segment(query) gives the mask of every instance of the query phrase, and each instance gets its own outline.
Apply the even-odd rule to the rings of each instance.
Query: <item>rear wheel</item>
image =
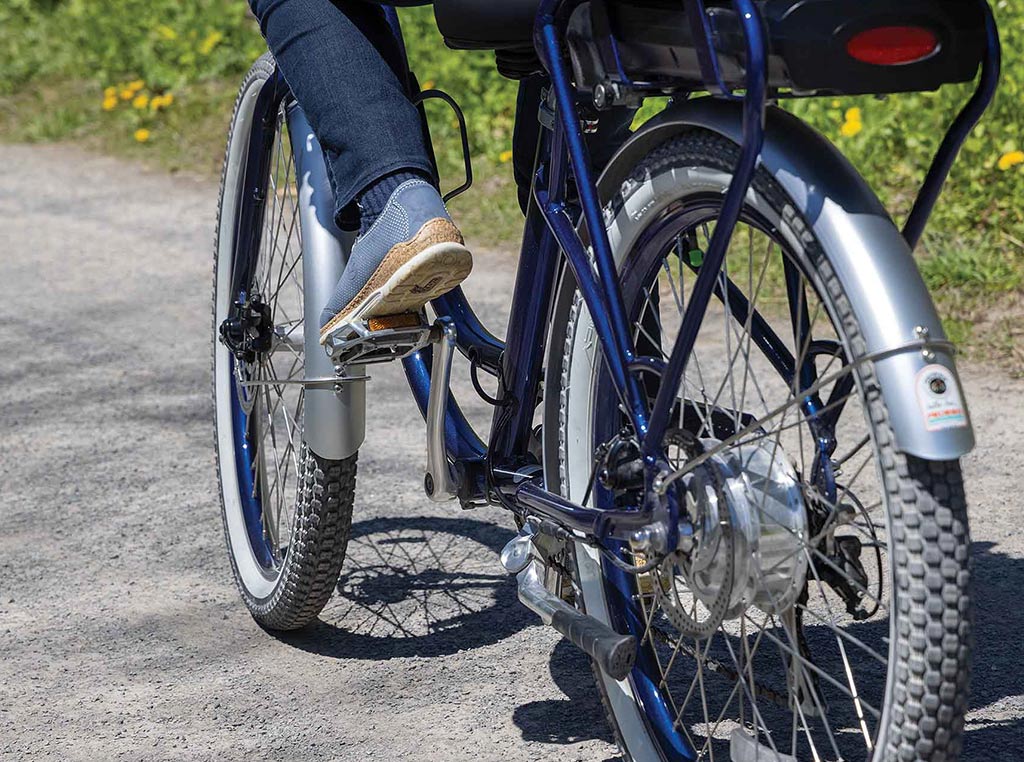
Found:
[[[304,314],[301,217],[285,116],[287,101],[280,108],[268,167],[266,208],[262,230],[247,255],[255,258],[253,281],[233,293],[234,238],[239,228],[243,201],[243,179],[258,93],[275,68],[268,54],[255,63],[242,85],[232,121],[222,181],[214,271],[214,392],[218,473],[226,538],[234,576],[243,599],[256,621],[270,629],[293,630],[314,621],[330,598],[342,566],[350,531],[356,472],[356,454],[343,460],[324,459],[308,448],[303,438],[304,387],[297,382],[304,378]],[[232,304],[247,301],[250,307],[245,331],[258,338],[247,353],[232,352],[220,338],[220,327],[229,316]]]
[[[649,548],[576,546],[579,597],[588,613],[640,641],[637,666],[623,682],[598,674],[598,683],[624,751],[633,760],[952,760],[959,754],[967,696],[970,620],[967,517],[959,463],[927,462],[895,452],[885,401],[868,364],[850,364],[861,343],[858,323],[825,251],[779,186],[763,170],[757,175],[677,396],[674,430],[665,445],[679,477],[670,486],[695,528],[693,540],[645,574],[622,571],[622,562],[639,567],[651,560]],[[650,152],[606,209],[638,351],[663,359],[671,350],[738,154],[735,144],[705,131],[692,130]],[[579,295],[568,296],[555,315],[547,392],[559,405],[548,408],[547,470],[568,498],[605,508],[637,504],[641,496],[594,481],[596,448],[632,437],[595,347],[593,325]],[[660,380],[651,374],[647,390],[656,395]]]

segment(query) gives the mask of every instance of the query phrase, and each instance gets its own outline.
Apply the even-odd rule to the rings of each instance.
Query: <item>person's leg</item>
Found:
[[[423,138],[419,113],[406,95],[403,58],[381,7],[358,0],[250,0],[267,42],[295,98],[305,112],[322,146],[336,199],[339,225],[350,228],[355,210],[360,231],[345,271],[321,316],[321,341],[352,323],[371,317],[415,311],[428,301],[457,286],[469,273],[473,261],[439,194]]]
[[[419,126],[419,114],[406,95],[403,58],[380,6],[358,0],[251,0],[251,5],[277,64],[310,122],[323,149],[342,225],[350,229],[359,223],[353,203],[380,179],[397,173],[433,180],[433,172]],[[402,177],[391,190],[410,177]]]

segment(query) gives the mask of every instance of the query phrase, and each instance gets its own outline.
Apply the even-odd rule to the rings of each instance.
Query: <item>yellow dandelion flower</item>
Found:
[[[513,153],[511,150],[504,150],[499,155],[499,161],[502,163],[508,163],[512,159]]]
[[[1002,171],[1007,171],[1013,167],[1019,165],[1024,164],[1024,151],[1019,150],[1015,150],[1006,153],[1001,156],[998,161],[998,168]]]
[[[104,89],[104,97],[108,99],[111,98],[116,98],[118,93],[118,88],[115,86],[109,86]]]
[[[131,100],[135,97],[136,91],[131,89],[125,88],[120,91],[119,95],[121,99],[126,101]]]
[[[150,130],[143,128],[139,128],[134,133],[134,138],[137,142],[142,143],[146,142],[150,139],[151,135]]]
[[[223,32],[215,31],[207,35],[201,42],[199,46],[199,52],[204,55],[209,55],[217,45],[223,38]]]
[[[858,107],[852,107],[847,110],[845,114],[845,118],[847,122],[854,122],[858,123],[862,122],[862,110]]]
[[[126,88],[135,92],[142,90],[145,86],[145,81],[140,79],[130,82],[126,86]]]
[[[421,88],[424,91],[433,89],[435,86],[435,82],[432,80],[428,80],[423,82]]]
[[[133,108],[140,110],[146,109],[149,104],[150,98],[145,94],[139,94],[133,99],[132,104]]]
[[[831,103],[831,107],[834,108],[840,108],[841,106],[841,101],[837,99],[833,99]]]
[[[172,28],[166,25],[158,25],[155,30],[162,39],[170,41],[177,39],[178,36],[176,31]]]
[[[862,131],[863,127],[863,122],[848,120],[840,127],[840,134],[844,137],[853,137]]]
[[[119,102],[116,96],[105,98],[102,103],[102,107],[104,111],[110,111],[114,110],[117,106]]]
[[[150,101],[150,108],[154,112],[165,108],[173,103],[174,97],[169,93],[152,97]]]

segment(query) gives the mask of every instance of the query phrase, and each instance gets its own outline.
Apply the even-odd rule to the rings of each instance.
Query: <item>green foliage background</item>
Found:
[[[237,80],[264,47],[245,0],[5,0],[0,6],[0,137],[23,140],[76,138],[95,142],[105,149],[150,156],[174,167],[213,169],[219,161],[223,133]],[[972,134],[954,170],[922,248],[921,268],[946,308],[954,336],[966,340],[973,325],[996,331],[999,350],[1024,358],[1015,346],[1024,278],[1024,163],[1003,171],[996,166],[1001,156],[1024,148],[1024,6],[1014,0],[994,0],[1004,44],[1004,71],[1000,93],[985,120]],[[786,105],[841,146],[881,195],[898,220],[904,216],[944,130],[971,92],[971,85],[947,86],[940,91],[887,98],[812,99]],[[408,45],[420,81],[450,91],[461,103],[469,120],[472,147],[484,195],[463,204],[471,215],[487,203],[483,238],[512,238],[518,212],[507,188],[510,171],[503,161],[510,143],[516,87],[498,75],[489,52],[453,52],[443,47],[428,7],[401,11]],[[122,109],[112,114],[101,110],[103,88],[140,78],[155,92],[174,92],[176,105],[157,116],[148,145],[135,145],[131,135],[139,120]],[[442,168],[454,176],[460,164],[455,123],[443,105],[432,105],[431,115]],[[850,138],[839,134],[847,108],[860,107],[864,129]]]

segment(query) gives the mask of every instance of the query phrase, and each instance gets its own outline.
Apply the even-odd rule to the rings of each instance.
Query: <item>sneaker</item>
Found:
[[[324,344],[330,336],[350,324],[372,317],[416,312],[427,302],[452,290],[468,276],[472,268],[472,257],[458,229],[451,220],[437,190],[427,182],[416,179],[404,182],[392,193],[382,213],[366,233],[356,240],[348,263],[331,299],[321,314],[320,343]]]

